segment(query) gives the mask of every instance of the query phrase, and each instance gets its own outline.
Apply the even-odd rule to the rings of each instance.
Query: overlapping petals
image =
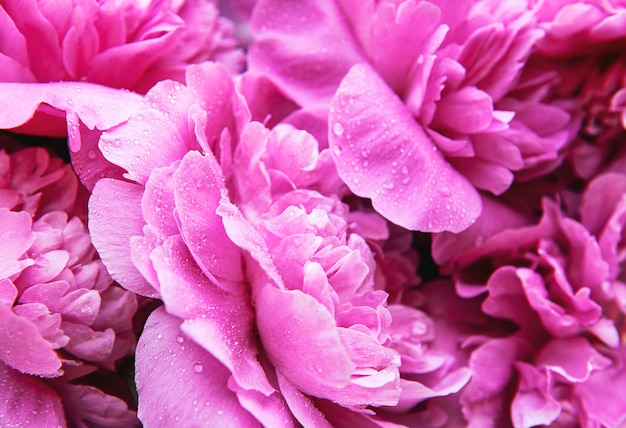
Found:
[[[135,417],[123,401],[86,385],[75,385],[70,382],[95,370],[99,367],[115,370],[115,362],[133,352],[135,342],[131,321],[137,307],[135,296],[114,285],[92,246],[88,232],[80,217],[67,215],[76,210],[78,179],[62,160],[51,158],[43,148],[30,148],[13,153],[0,152],[2,171],[2,194],[0,210],[0,222],[3,226],[0,256],[3,261],[0,271],[1,323],[0,358],[2,362],[4,389],[12,395],[24,384],[28,386],[27,397],[42,393],[42,400],[19,399],[26,407],[40,403],[42,408],[33,408],[33,415],[42,414],[22,420],[20,414],[8,415],[13,423],[19,424],[34,417],[33,423],[60,424],[65,420],[64,406],[69,417],[79,424],[94,417],[105,423],[121,425],[134,423]],[[19,406],[15,395],[3,403]],[[54,198],[61,188],[68,192],[61,198]],[[71,411],[79,403],[86,407],[79,412]],[[51,379],[47,382],[36,378],[29,379],[28,375]]]
[[[251,21],[255,42],[251,45],[249,57],[250,69],[265,75],[287,96],[306,111],[330,106],[328,137],[340,176],[355,194],[372,199],[376,210],[395,223],[410,229],[433,232],[463,230],[475,221],[481,210],[477,189],[499,194],[508,189],[517,174],[526,178],[554,169],[561,161],[560,149],[568,142],[570,135],[570,115],[558,106],[545,104],[541,98],[519,97],[515,92],[521,68],[542,33],[535,20],[531,5],[521,2],[504,6],[494,1],[464,2],[462,6],[448,2],[409,1],[376,3],[372,2],[332,1],[291,4],[270,0],[258,2]]]
[[[615,229],[612,219],[620,217],[619,202],[615,199],[603,210],[589,207],[598,192],[599,181],[589,187],[583,212],[596,214],[595,218],[584,219],[582,224],[563,215],[556,204],[545,199],[542,219],[535,225],[501,204],[490,203],[477,223],[461,234],[460,240],[463,244],[455,249],[445,234],[434,237],[433,253],[445,270],[452,273],[457,293],[480,307],[481,312],[493,319],[466,340],[465,346],[475,347],[468,363],[475,374],[462,395],[463,411],[471,426],[481,426],[496,415],[515,426],[533,426],[570,421],[604,423],[618,409],[625,410],[619,398],[607,393],[603,397],[607,411],[581,406],[577,392],[586,390],[586,383],[597,377],[601,378],[606,370],[621,370],[623,362],[617,349],[623,346],[621,336],[623,330],[624,306],[622,285],[611,272],[616,244],[605,245],[606,250],[601,250],[602,234],[596,231]],[[621,184],[612,177],[614,183],[609,194],[624,196],[619,191]],[[511,331],[502,330],[504,320],[511,323]],[[494,224],[491,219],[500,219]]]
[[[446,395],[459,390],[470,378],[468,369],[443,367],[444,359],[426,350],[432,338],[429,316],[399,302],[388,307],[387,284],[400,301],[403,288],[415,284],[415,257],[402,233],[395,229],[396,243],[384,244],[391,233],[386,221],[370,208],[346,205],[341,199],[348,192],[336,172],[328,148],[320,151],[318,142],[308,133],[283,123],[268,131],[261,123],[249,121],[248,108],[227,72],[216,63],[189,68],[186,86],[164,81],[147,94],[142,112],[103,134],[99,144],[106,159],[124,168],[131,182],[105,178],[96,184],[90,204],[90,227],[95,245],[114,278],[131,291],[162,299],[165,308],[150,317],[147,344],[152,336],[172,353],[181,354],[199,378],[207,371],[219,377],[220,388],[189,387],[198,381],[192,376],[175,396],[155,386],[148,345],[138,347],[139,416],[146,423],[155,423],[155,418],[186,414],[198,423],[217,423],[223,415],[253,420],[269,426],[326,425],[339,413],[398,404],[400,400],[406,409],[430,397]],[[180,403],[181,394],[198,402],[222,402],[221,413],[208,410],[196,413]],[[151,132],[171,136],[167,150],[158,150]],[[107,213],[107,207],[122,199],[124,207],[112,216]],[[404,274],[393,275],[390,266],[406,264]],[[354,413],[356,418],[374,422],[373,415]],[[170,381],[189,375],[176,369]],[[414,323],[422,325],[424,335],[415,335]],[[439,374],[430,378],[426,374],[439,370]]]
[[[241,69],[243,57],[234,38],[232,23],[219,16],[217,5],[209,0],[175,2],[163,1],[147,3],[128,1],[78,1],[52,5],[32,0],[27,2],[9,1],[3,2],[0,9],[2,39],[6,41],[0,48],[1,66],[0,81],[14,82],[87,81],[113,87],[145,92],[157,82],[168,78],[182,81],[186,65],[209,60],[223,61],[234,73]]]

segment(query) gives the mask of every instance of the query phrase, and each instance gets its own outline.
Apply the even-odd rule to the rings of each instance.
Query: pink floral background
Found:
[[[505,427],[618,428],[626,423],[626,5],[621,0],[146,0],[0,1],[0,426],[13,427]]]

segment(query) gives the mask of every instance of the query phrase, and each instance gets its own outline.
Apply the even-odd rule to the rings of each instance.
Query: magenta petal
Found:
[[[134,427],[138,425],[138,421],[135,412],[128,409],[128,405],[124,401],[117,397],[107,394],[92,386],[67,384],[62,386],[64,401],[67,412],[72,420],[87,422],[87,426],[118,427]]]
[[[547,375],[533,366],[522,362],[516,362],[515,365],[519,373],[520,379],[518,390],[511,406],[511,417],[515,427],[547,426],[552,423],[561,413],[561,406],[557,400],[550,394],[550,387]]]
[[[138,416],[145,426],[226,426],[255,427],[260,425],[239,403],[235,394],[226,387],[231,373],[210,354],[183,335],[179,328],[180,320],[167,314],[163,308],[158,308],[148,318],[138,344],[136,354],[136,381],[139,398]]]
[[[468,227],[476,220],[481,210],[481,201],[478,193],[468,181],[449,165],[400,100],[369,65],[360,64],[353,67],[342,82],[331,103],[329,141],[339,174],[354,193],[360,196],[371,198],[376,210],[391,221],[408,229],[430,232],[450,231],[458,232]]]
[[[11,309],[0,305],[0,358],[5,364],[21,372],[46,377],[55,377],[60,375],[61,363],[49,342],[43,339],[35,325],[13,313]]]
[[[143,236],[142,230],[144,223],[141,211],[141,200],[144,188],[135,184],[113,179],[103,179],[96,184],[89,202],[89,227],[93,243],[110,274],[116,281],[129,290],[141,295],[152,297],[158,296],[154,289],[149,285],[134,265],[131,259],[131,253],[130,238],[134,236]]]
[[[60,397],[40,379],[27,375],[21,374],[0,362],[0,385],[2,398],[0,402],[0,415],[2,415],[2,426],[7,427],[59,427],[66,426],[63,406]]]
[[[536,365],[539,367],[545,367],[561,375],[571,382],[582,382],[586,381],[594,370],[601,370],[607,368],[611,363],[611,361],[597,352],[585,338],[581,337],[565,338],[555,339],[545,346],[540,354],[536,359]]]
[[[259,391],[268,396],[274,392],[274,388],[270,385],[257,358],[258,351],[253,336],[253,312],[249,298],[245,291],[240,294],[228,293],[208,280],[193,261],[181,238],[177,235],[169,238],[163,246],[153,251],[153,262],[160,281],[162,298],[169,313],[185,319],[181,329],[215,357],[231,371],[235,380],[242,388]]]
[[[174,175],[174,192],[176,211],[180,224],[181,233],[186,244],[194,258],[205,274],[217,278],[219,286],[224,286],[223,282],[239,282],[243,280],[243,274],[240,249],[230,240],[225,231],[222,219],[215,213],[221,199],[226,190],[223,177],[220,168],[212,154],[203,155],[195,151],[191,151],[186,154]],[[226,286],[229,291],[233,286]]]
[[[276,369],[300,390],[310,395],[321,397],[327,396],[329,391],[348,386],[352,374],[356,367],[349,357],[340,340],[335,321],[325,307],[311,297],[298,290],[280,290],[273,285],[267,284],[260,289],[256,298],[257,325],[265,348]]]

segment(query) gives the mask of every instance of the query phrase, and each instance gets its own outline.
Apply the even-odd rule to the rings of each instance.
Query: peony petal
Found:
[[[206,351],[184,336],[179,328],[180,320],[166,313],[163,308],[157,308],[148,318],[138,344],[136,354],[136,381],[139,398],[138,417],[147,426],[195,426],[255,427],[260,425],[239,403],[235,394],[226,387],[231,373]]]
[[[312,0],[293,2],[287,2],[280,0],[257,0],[250,23],[256,41],[251,45],[248,56],[248,63],[251,70],[262,73],[269,77],[283,93],[289,94],[299,105],[306,105],[327,102],[336,89],[337,84],[353,64],[364,61],[361,50],[351,33],[351,30],[334,0]]]
[[[294,385],[306,394],[322,397],[326,396],[331,389],[346,387],[349,383],[352,373],[356,367],[349,358],[340,340],[334,320],[325,308],[313,298],[297,290],[280,290],[268,283],[257,292],[256,301],[257,326],[266,351],[275,367]]]
[[[75,385],[67,383],[56,387],[63,392],[64,404],[67,413],[74,422],[81,421],[90,426],[115,427],[136,427],[139,423],[135,412],[128,409],[127,403],[115,396],[109,395],[98,389],[92,386],[84,385]]]
[[[40,379],[32,376],[21,374],[0,362],[0,386],[3,398],[0,402],[0,415],[2,415],[2,425],[6,427],[65,427],[66,423],[63,405],[59,396]]]
[[[203,347],[229,369],[238,385],[245,389],[259,391],[267,396],[273,393],[274,389],[269,383],[257,359],[258,350],[253,338],[253,313],[250,301],[245,289],[239,290],[239,293],[228,293],[209,281],[193,261],[180,236],[173,236],[166,241],[162,247],[155,250],[152,255],[154,267],[159,277],[162,297],[168,312],[185,320],[181,328],[199,345]]]
[[[545,346],[536,358],[536,367],[544,367],[561,375],[570,382],[574,383],[586,381],[594,370],[602,370],[608,367],[611,363],[611,361],[596,351],[586,339],[582,337],[573,337],[569,338],[564,338],[554,339]]]
[[[192,151],[186,154],[174,175],[174,184],[175,210],[180,226],[181,234],[191,253],[198,264],[206,274],[216,278],[219,285],[230,291],[238,286],[227,284],[242,282],[243,274],[240,249],[230,240],[225,231],[222,219],[215,213],[219,203],[226,191],[224,180],[219,166],[211,153],[203,155],[198,152]]]
[[[330,428],[332,427],[321,412],[316,408],[311,399],[298,390],[285,376],[278,372],[277,377],[280,390],[288,405],[291,412],[302,426],[318,427],[323,428]]]
[[[35,235],[32,231],[32,221],[30,215],[26,212],[12,212],[5,208],[0,208],[0,223],[3,227],[0,231],[0,262],[0,278],[7,278],[21,271],[30,265],[35,264],[33,260],[23,258],[26,252],[35,240]]]
[[[550,425],[561,413],[561,406],[557,400],[551,395],[549,380],[546,374],[540,371],[534,366],[518,361],[515,365],[520,376],[520,382],[517,393],[514,398],[511,405],[511,418],[515,427],[523,427],[546,426]]]
[[[38,84],[0,83],[0,92],[4,95],[0,100],[0,128],[5,129],[15,128],[29,122],[42,103],[52,107],[60,112],[73,113],[90,129],[105,130],[121,123],[140,110],[142,106],[140,96],[130,92],[82,82],[56,82]],[[70,147],[74,152],[80,149],[80,142],[70,141]]]
[[[47,377],[55,377],[60,375],[61,362],[49,343],[42,338],[36,326],[12,312],[11,308],[0,306],[0,359],[6,364],[14,369],[24,373]]]
[[[129,290],[148,297],[157,297],[158,295],[153,288],[142,276],[132,262],[130,240],[131,236],[143,236],[142,228],[144,224],[141,208],[142,187],[134,184],[113,179],[103,179],[97,183],[89,202],[89,227],[93,243],[110,274],[116,281]]]
[[[360,196],[371,198],[376,210],[391,221],[409,229],[431,232],[449,231],[458,232],[470,226],[477,218],[481,210],[481,202],[478,194],[472,185],[446,162],[433,143],[406,109],[403,103],[385,84],[371,67],[361,64],[353,67],[342,82],[331,103],[329,142],[339,174],[353,192]]]

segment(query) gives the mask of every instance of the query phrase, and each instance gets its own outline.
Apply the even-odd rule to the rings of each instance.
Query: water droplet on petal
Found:
[[[335,145],[333,148],[333,152],[336,156],[340,156],[341,154],[342,149],[339,145]]]
[[[195,373],[201,373],[203,370],[203,365],[200,363],[196,363],[195,365],[194,363],[193,369]]]
[[[184,337],[182,335],[178,335],[176,339],[178,343],[183,343],[184,341]]]
[[[337,122],[333,126],[333,133],[338,136],[339,136],[343,135],[344,131],[344,126],[343,128],[342,124]]]
[[[92,160],[95,160],[97,157],[97,153],[93,150],[89,150],[87,154],[88,158]]]

